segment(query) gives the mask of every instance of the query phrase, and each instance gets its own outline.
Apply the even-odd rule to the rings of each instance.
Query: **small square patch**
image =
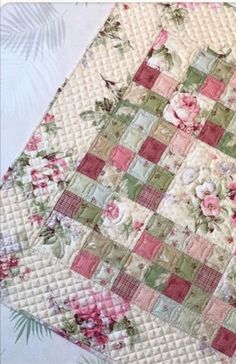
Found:
[[[83,201],[80,197],[79,197],[69,191],[65,190],[56,204],[54,208],[54,210],[62,214],[71,218],[75,215],[82,205]]]
[[[222,276],[222,274],[215,270],[203,264],[199,272],[198,273],[194,283],[197,286],[201,288],[205,291],[209,293],[213,293],[215,290]]]
[[[206,260],[206,264],[212,268],[220,272],[224,272],[225,269],[231,257],[231,255],[227,250],[220,247],[219,245],[213,244],[211,251],[209,255]]]
[[[226,129],[230,123],[233,118],[234,114],[234,112],[219,102],[217,102],[211,112],[209,116],[209,120],[212,122],[217,124],[223,128]]]
[[[170,232],[174,224],[172,221],[159,214],[154,214],[148,223],[147,227],[147,231],[151,234],[155,236],[156,236],[164,242],[167,236]]]
[[[200,52],[197,57],[193,64],[194,67],[203,72],[207,74],[209,74],[217,58],[216,54],[213,52],[209,50]]]
[[[92,204],[88,203],[84,203],[80,209],[73,217],[76,220],[83,224],[88,226],[92,228],[97,224],[99,219],[100,219],[102,212],[102,210],[96,206]]]
[[[193,331],[196,325],[198,319],[198,315],[196,313],[181,305],[179,307],[174,313],[171,318],[171,323],[172,325],[189,334],[191,334]]]
[[[205,239],[198,235],[195,235],[191,236],[190,240],[186,249],[186,253],[192,257],[202,262],[203,263],[205,262],[207,258],[210,254],[213,248],[211,243],[210,243]]]
[[[132,126],[142,132],[142,133],[149,134],[150,131],[152,127],[158,119],[157,117],[152,114],[141,109],[140,109],[135,116],[131,124]]]
[[[135,152],[137,152],[140,148],[145,138],[145,136],[137,129],[132,127],[128,127],[126,131],[123,135],[119,143],[125,146]]]
[[[91,202],[101,208],[103,208],[108,202],[108,201],[112,199],[112,195],[113,196],[111,191],[103,186],[104,185],[97,184],[92,195],[91,196]]]
[[[109,246],[109,239],[106,237],[95,231],[92,231],[92,232],[88,237],[83,247],[84,250],[88,251],[94,255],[95,255],[101,258],[105,253]]]
[[[208,304],[204,311],[204,316],[212,321],[216,323],[223,324],[224,321],[230,308],[230,305],[216,298],[212,298],[210,302]]]
[[[210,98],[217,101],[220,97],[224,91],[225,87],[225,83],[212,76],[208,75],[204,83],[199,90],[201,94]]]
[[[158,294],[156,291],[149,287],[148,287],[141,283],[137,290],[132,299],[132,303],[136,305],[140,308],[147,311],[151,311],[153,306],[157,299],[159,295]]]
[[[183,84],[183,89],[187,91],[196,90],[198,90],[199,86],[203,83],[206,77],[206,74],[191,66],[188,69],[187,73],[187,77]]]
[[[98,257],[86,251],[80,251],[79,253],[74,260],[71,267],[72,270],[82,275],[87,278],[91,278],[97,267],[100,261]]]
[[[138,288],[140,284],[138,280],[131,276],[121,271],[118,275],[113,284],[111,290],[115,293],[121,297],[126,301],[131,301],[131,300]]]
[[[166,284],[162,293],[172,299],[178,302],[178,303],[182,303],[186,296],[190,288],[191,284],[191,283],[173,274],[172,274],[166,283]]]
[[[80,196],[84,199],[88,201],[90,200],[93,192],[95,188],[96,182],[85,175],[79,173],[75,173],[71,181],[68,186],[68,190],[69,190],[75,194]]]
[[[118,145],[113,149],[109,159],[110,164],[114,166],[119,170],[127,171],[128,168],[130,164],[134,158],[135,157],[135,153],[123,146],[122,145]]]
[[[149,136],[147,138],[140,149],[138,154],[144,158],[156,164],[160,159],[166,148],[166,147],[164,144]]]
[[[165,107],[167,103],[167,100],[162,96],[150,91],[147,94],[143,99],[142,107],[144,110],[154,114],[155,115],[160,117],[162,114]]]
[[[163,244],[162,248],[156,260],[157,263],[170,271],[173,271],[176,264],[181,254],[180,252],[173,247],[169,245],[165,244]]]
[[[200,268],[201,263],[197,260],[196,260],[191,257],[187,255],[183,254],[180,258],[175,268],[175,273],[179,275],[181,277],[187,280],[192,282],[194,279],[197,273]]]
[[[156,166],[153,170],[151,174],[148,179],[148,184],[152,186],[160,191],[166,191],[171,183],[174,177],[174,174],[164,168],[160,166]]]
[[[217,149],[218,149],[224,153],[234,158],[236,158],[236,137],[233,133],[226,131],[222,138],[221,139],[217,147]]]
[[[198,313],[201,313],[208,302],[211,296],[199,288],[193,285],[192,285],[183,303],[183,305],[192,310]]]
[[[156,92],[166,98],[169,99],[176,88],[177,88],[178,83],[179,82],[174,79],[166,74],[162,73],[160,73],[160,74],[152,88],[153,91]]]
[[[139,194],[137,201],[139,204],[149,209],[149,210],[156,211],[157,208],[161,201],[163,197],[164,193],[153,188],[149,186],[145,185]]]
[[[230,79],[233,73],[233,68],[231,64],[227,62],[222,59],[218,59],[214,65],[214,66],[211,73],[212,73],[212,75],[216,77],[220,80],[224,80],[227,84]]]
[[[221,352],[230,357],[232,357],[235,352],[236,348],[236,333],[234,333],[231,331],[221,326],[216,334],[216,335],[211,344],[212,347],[217,350]]]
[[[156,256],[162,245],[162,242],[158,239],[155,237],[151,235],[146,231],[143,232],[143,233],[136,244],[135,248],[134,249],[135,253],[147,259],[151,260],[155,259]]]
[[[110,243],[110,245],[105,254],[103,258],[104,261],[112,266],[117,268],[120,269],[124,266],[130,254],[130,251],[124,247],[120,245],[114,243]]]
[[[118,191],[124,196],[125,196],[134,201],[136,201],[141,190],[143,185],[139,180],[132,176],[127,173],[126,173],[123,178],[120,184],[119,189]]]
[[[170,143],[170,148],[173,153],[175,153],[185,156],[189,153],[188,152],[194,141],[190,134],[188,134],[180,130],[178,130],[175,134]]]
[[[186,245],[188,240],[188,238],[191,234],[191,232],[187,226],[183,226],[175,224],[167,237],[165,241],[165,243],[172,246],[180,251],[184,251]]]
[[[132,253],[129,257],[124,267],[125,270],[128,274],[133,276],[140,280],[143,278],[146,271],[150,263],[149,261],[140,256],[135,254],[136,253]]]
[[[171,273],[169,271],[162,267],[156,264],[154,264],[150,266],[147,271],[144,278],[144,283],[156,290],[160,292],[162,292],[168,279],[169,278]]]
[[[177,310],[179,310],[180,306],[179,304],[172,300],[166,297],[161,295],[158,299],[156,303],[153,308],[152,313],[163,321],[168,322],[170,322],[174,315]]]
[[[127,127],[125,124],[115,119],[111,118],[102,129],[100,135],[101,135],[105,138],[110,140],[111,141],[115,144],[119,141],[125,131]]]
[[[160,119],[158,122],[153,125],[151,132],[152,137],[153,137],[161,142],[166,145],[168,145],[174,135],[176,131],[177,130],[175,126],[168,122],[163,119]]]
[[[135,177],[145,183],[147,180],[154,167],[154,164],[143,158],[137,155],[131,164],[128,170],[128,173],[134,177]]]
[[[141,85],[149,89],[151,89],[154,84],[160,73],[161,72],[157,69],[153,68],[149,66],[144,62],[144,64],[143,62],[135,75],[133,79],[136,83]]]
[[[224,326],[227,327],[227,328],[235,333],[236,333],[236,311],[235,309],[231,309],[228,314],[227,317],[224,322]]]
[[[97,268],[96,272],[94,273],[93,280],[94,282],[99,284],[100,286],[108,288],[109,286],[110,288],[115,279],[119,272],[120,271],[116,268],[108,264],[101,261]]]
[[[200,133],[198,138],[202,141],[214,147],[216,147],[224,133],[225,130],[223,128],[216,124],[209,121],[206,121]]]
[[[105,164],[105,162],[101,159],[89,153],[87,153],[82,160],[79,165],[77,169],[77,171],[95,180],[96,180],[99,175],[101,172]]]
[[[92,154],[97,156],[103,160],[106,161],[108,158],[112,149],[114,146],[113,142],[112,142],[107,138],[103,137],[102,135],[98,135],[98,136],[94,142],[90,150]]]

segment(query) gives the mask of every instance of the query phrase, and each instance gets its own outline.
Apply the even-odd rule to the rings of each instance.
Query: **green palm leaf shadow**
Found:
[[[19,52],[27,58],[32,55],[34,58],[40,54],[43,55],[44,47],[46,46],[48,50],[53,52],[56,49],[62,46],[65,38],[65,26],[63,18],[63,14],[58,13],[56,9],[50,4],[18,4],[10,11],[1,12],[1,42],[3,47],[8,49],[13,52]]]
[[[10,318],[15,324],[14,325],[14,329],[17,335],[15,342],[16,344],[20,338],[24,336],[26,340],[26,344],[28,344],[29,338],[32,336],[36,336],[41,340],[44,336],[45,335],[51,337],[51,331],[48,327],[47,325],[42,324],[34,319],[23,311],[21,310],[19,311],[12,311]]]

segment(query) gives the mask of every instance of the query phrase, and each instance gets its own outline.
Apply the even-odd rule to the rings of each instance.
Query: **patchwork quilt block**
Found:
[[[236,134],[235,130],[236,114],[235,86],[236,68],[235,61],[210,44],[199,47],[192,46],[191,38],[181,45],[182,30],[176,33],[171,26],[173,19],[168,20],[173,4],[167,12],[164,5],[149,5],[167,15],[167,23],[156,32],[154,26],[148,38],[144,59],[138,57],[131,69],[132,77],[112,104],[104,97],[103,103],[96,102],[95,111],[83,111],[83,116],[87,118],[93,116],[93,123],[99,116],[94,113],[99,110],[101,120],[95,136],[79,155],[70,171],[62,190],[55,195],[32,244],[35,265],[38,259],[55,263],[55,272],[51,266],[44,275],[51,274],[52,282],[42,288],[41,298],[45,296],[50,304],[48,311],[50,326],[59,333],[77,344],[103,354],[109,359],[118,359],[125,363],[180,362],[207,362],[202,353],[208,354],[213,363],[234,363],[236,353],[236,288],[235,284],[236,264],[235,254],[236,184]],[[176,359],[167,353],[168,359],[154,351],[149,354],[147,348],[154,345],[152,339],[159,330],[163,330],[160,337],[164,338],[168,331],[180,337],[184,335],[192,342],[199,343],[200,354],[192,361],[185,359]],[[9,248],[9,253],[6,245],[2,261],[8,268],[2,268],[2,278],[17,276],[19,267],[18,249]],[[6,285],[6,296],[13,297],[17,281],[12,285]],[[148,4],[132,7],[134,14],[139,14]],[[49,165],[55,162],[55,155],[44,157]],[[114,93],[112,81],[106,80],[106,87]],[[22,247],[23,261],[27,261],[27,247]],[[202,5],[197,11],[209,12],[207,5]],[[175,11],[185,14],[186,9],[176,6]],[[63,168],[64,162],[58,160],[59,168]],[[219,13],[225,23],[227,17]],[[199,29],[207,25],[200,22]],[[180,45],[179,55],[175,49]],[[231,7],[225,11],[231,12]]]

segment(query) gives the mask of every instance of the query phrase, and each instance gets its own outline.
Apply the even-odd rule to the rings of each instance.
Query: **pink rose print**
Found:
[[[41,226],[44,220],[43,216],[38,214],[34,214],[32,215],[31,215],[29,219],[30,219],[31,226],[39,226],[37,227]]]
[[[201,203],[201,207],[202,211],[205,216],[210,216],[215,217],[219,215],[221,210],[220,206],[220,202],[218,197],[211,195],[206,197],[205,197],[203,201]]]
[[[39,149],[39,145],[42,141],[42,139],[40,135],[36,134],[34,135],[33,135],[29,141],[26,146],[26,150],[30,152],[33,151],[37,151]]]
[[[44,118],[45,123],[50,123],[55,121],[55,119],[54,115],[47,113],[46,114]]]
[[[168,39],[168,32],[166,30],[162,29],[155,41],[153,45],[153,48],[156,49],[160,48],[165,44]]]
[[[143,223],[138,221],[134,221],[133,226],[134,230],[138,231],[142,231],[141,230],[144,224]]]
[[[19,258],[14,255],[8,255],[0,257],[0,281],[1,281],[11,276],[11,270],[17,268],[19,264]]]
[[[118,205],[114,202],[116,201],[111,201],[113,202],[109,202],[106,206],[103,212],[105,217],[106,217],[110,220],[113,221],[111,220],[116,220],[119,216],[119,211],[120,213]]]
[[[185,93],[175,93],[170,102],[166,107],[163,114],[165,119],[173,124],[182,130],[188,133],[191,133],[199,128],[200,125],[196,119],[200,112],[200,107],[197,101],[197,98],[189,94]]]

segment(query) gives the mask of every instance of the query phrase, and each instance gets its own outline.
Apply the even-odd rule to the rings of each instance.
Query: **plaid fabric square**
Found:
[[[66,190],[65,190],[60,198],[56,204],[54,208],[54,210],[64,215],[72,218],[77,211],[78,211],[81,206],[83,202],[83,201],[81,198],[74,194]]]
[[[120,296],[126,301],[131,301],[131,300],[138,288],[140,284],[140,282],[135,278],[121,271],[115,280],[111,289],[113,292]]]
[[[219,272],[203,264],[195,280],[194,284],[199,287],[203,289],[205,292],[212,293],[214,292],[222,276],[223,275]]]
[[[156,210],[164,195],[164,193],[153,188],[145,185],[141,191],[138,197],[137,202],[143,206],[149,209],[149,210],[156,211]]]

